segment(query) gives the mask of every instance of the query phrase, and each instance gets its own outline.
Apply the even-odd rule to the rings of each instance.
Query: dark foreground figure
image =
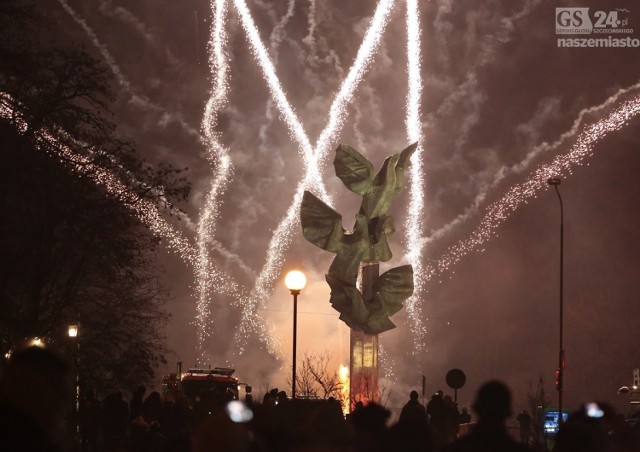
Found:
[[[78,420],[68,418],[72,399],[72,372],[67,363],[48,350],[33,347],[15,352],[3,365],[0,380],[0,452],[207,452],[211,451],[242,452],[521,452],[531,451],[530,447],[518,443],[507,434],[505,421],[511,413],[511,393],[500,381],[490,381],[479,389],[473,407],[479,421],[470,433],[439,449],[433,425],[429,426],[425,410],[413,391],[397,423],[389,427],[390,411],[374,402],[364,406],[360,403],[345,421],[338,400],[290,400],[283,391],[274,391],[274,403],[246,404],[231,399],[229,394],[215,391],[204,395],[193,405],[183,395],[165,396],[153,392],[143,400],[143,391],[134,397],[131,405],[125,402],[121,393],[115,393],[100,401],[91,390],[85,393]],[[554,452],[640,452],[640,428],[631,422],[627,422],[606,405],[591,403],[572,415],[561,428],[556,440]],[[82,443],[75,442],[75,427],[79,423]]]
[[[7,362],[0,383],[0,450],[6,452],[55,452],[69,449],[64,422],[72,392],[71,370],[67,363],[51,351],[34,346],[17,350]]]
[[[513,440],[508,434],[505,427],[505,421],[511,414],[511,394],[506,385],[498,381],[489,381],[479,389],[473,406],[478,418],[478,423],[468,435],[461,438],[449,445],[442,448],[442,452],[524,452],[531,451],[530,448]]]
[[[567,421],[562,425],[556,438],[553,452],[640,452],[640,426],[637,422],[637,418],[627,422],[622,415],[618,415],[608,404],[597,402],[586,403],[581,409],[572,413]]]

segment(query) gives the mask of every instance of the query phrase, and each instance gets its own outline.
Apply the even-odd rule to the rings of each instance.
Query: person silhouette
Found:
[[[404,405],[401,411],[399,418],[399,422],[404,423],[422,423],[426,425],[426,414],[425,407],[418,401],[419,395],[417,391],[414,390],[410,392],[410,398],[408,402]]]
[[[384,450],[385,442],[388,434],[387,421],[389,419],[391,412],[382,406],[370,401],[368,404],[352,412],[350,419],[354,434],[355,446],[353,450],[357,452],[379,452]]]
[[[427,404],[426,408],[429,418],[429,423],[434,442],[437,447],[445,443],[446,436],[445,429],[445,413],[444,394],[442,390],[438,390],[435,394],[432,395],[431,399]]]
[[[399,450],[409,452],[417,451],[424,452],[428,452],[433,450],[433,444],[430,432],[428,428],[427,415],[425,408],[418,400],[419,396],[417,391],[414,390],[410,392],[410,399],[403,407],[397,423],[390,428],[386,441],[384,451],[394,451]]]
[[[520,442],[524,444],[529,444],[530,428],[532,420],[531,415],[524,408],[518,415],[516,419],[518,421],[520,428]]]
[[[140,416],[142,412],[142,407],[146,390],[145,385],[139,385],[133,393],[129,403],[130,420],[133,420]]]
[[[462,424],[466,424],[470,423],[472,418],[468,411],[468,407],[462,407],[461,412],[459,418],[459,423]]]
[[[521,452],[532,451],[529,447],[513,440],[508,434],[505,427],[505,421],[511,414],[511,392],[505,384],[497,380],[493,380],[486,383],[479,389],[472,407],[477,414],[478,422],[469,434],[442,448],[441,452],[493,452],[497,451],[506,452]]]

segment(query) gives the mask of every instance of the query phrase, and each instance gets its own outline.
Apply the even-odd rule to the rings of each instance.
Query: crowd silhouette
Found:
[[[233,401],[233,393],[211,390],[193,401],[178,393],[164,395],[141,386],[133,390],[128,398],[121,392],[115,392],[99,400],[92,389],[85,390],[81,398],[77,418],[69,415],[75,413],[72,370],[65,361],[47,349],[30,347],[16,351],[5,363],[0,380],[0,450],[11,452],[33,451],[62,452],[70,451],[109,452],[302,451],[386,452],[391,451],[451,452],[484,451],[640,452],[640,427],[601,403],[590,403],[573,413],[560,429],[553,445],[540,442],[533,444],[529,432],[532,417],[523,409],[516,419],[520,425],[520,432],[508,432],[504,422],[512,415],[511,396],[508,386],[499,381],[488,381],[478,391],[472,406],[474,418],[465,407],[459,412],[457,404],[441,391],[436,392],[425,406],[420,403],[418,392],[412,391],[396,422],[390,422],[391,412],[381,405],[356,403],[352,412],[345,418],[339,401],[332,398],[325,400],[290,400],[285,392],[275,388],[267,392],[259,403]]]

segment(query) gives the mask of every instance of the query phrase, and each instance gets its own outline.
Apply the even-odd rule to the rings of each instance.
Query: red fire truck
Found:
[[[238,378],[232,375],[236,370],[231,368],[217,367],[212,369],[190,368],[183,374],[180,363],[178,366],[178,372],[165,375],[163,379],[163,388],[165,395],[175,396],[180,392],[184,394],[189,400],[193,402],[199,399],[202,395],[213,391],[232,394],[234,399],[238,399]]]

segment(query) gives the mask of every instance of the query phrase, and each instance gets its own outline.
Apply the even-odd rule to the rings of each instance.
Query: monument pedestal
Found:
[[[356,402],[361,401],[366,405],[370,402],[379,402],[378,376],[378,335],[369,335],[361,331],[350,329],[350,407],[352,412]]]
[[[350,329],[350,406],[353,411],[356,402],[361,401],[366,405],[370,402],[379,402],[379,393],[378,380],[379,376],[378,363],[378,334],[373,335],[367,334],[362,331]],[[373,264],[362,264],[360,269],[362,285],[361,292],[365,300],[372,299],[374,285],[379,275],[379,264]]]

